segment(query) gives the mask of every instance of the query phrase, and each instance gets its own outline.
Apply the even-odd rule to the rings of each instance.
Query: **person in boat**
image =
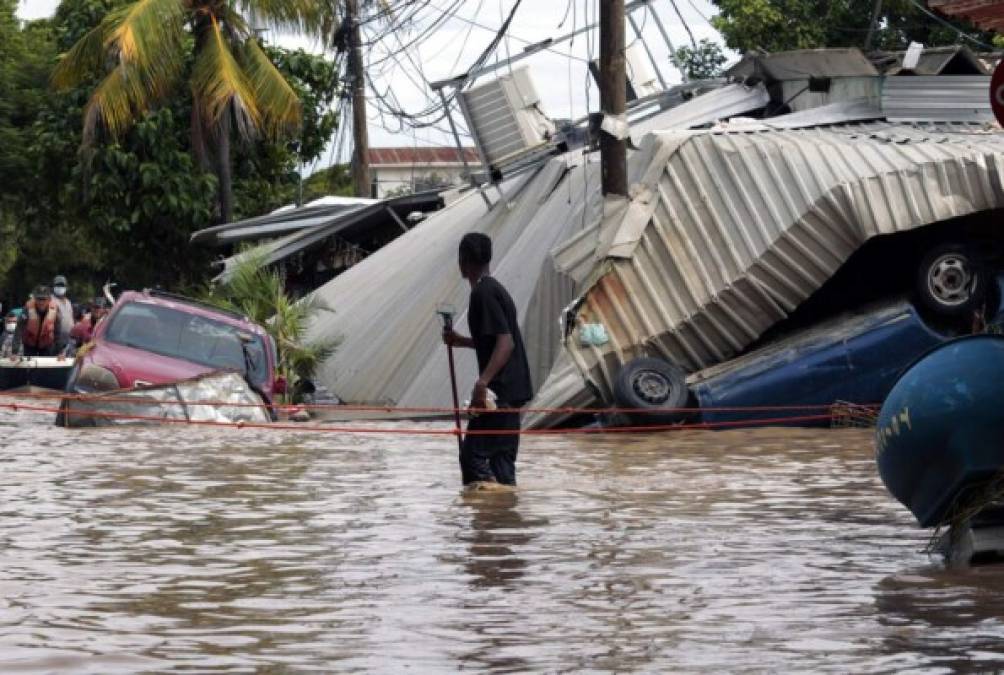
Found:
[[[19,314],[12,310],[6,314],[4,321],[3,330],[0,334],[0,358],[16,358],[23,355],[24,349],[21,337],[21,323],[19,319]]]
[[[443,329],[443,340],[449,345],[475,349],[480,374],[471,395],[471,410],[481,412],[472,417],[468,425],[460,456],[463,484],[486,483],[516,484],[516,463],[521,425],[520,408],[532,398],[531,378],[514,303],[506,288],[488,273],[492,255],[492,243],[489,237],[480,233],[468,233],[461,240],[459,247],[459,265],[461,274],[471,285],[468,316],[471,337],[461,335],[451,328]],[[500,412],[487,412],[490,391]],[[486,431],[504,432],[497,434],[470,433]]]
[[[79,347],[91,341],[94,329],[98,323],[108,313],[107,302],[104,298],[96,298],[90,305],[86,306],[84,315],[74,326],[70,333],[70,337],[75,346]]]
[[[51,294],[48,287],[41,286],[36,288],[25,307],[26,323],[22,333],[22,339],[26,356],[54,356],[63,353],[66,347],[66,342],[60,340],[59,327],[61,319],[59,305],[51,301]]]
[[[50,302],[54,303],[58,307],[59,313],[59,321],[57,325],[57,341],[64,345],[68,344],[70,339],[70,333],[74,325],[74,318],[73,305],[67,294],[67,281],[65,276],[61,275],[56,275],[52,281],[52,295]]]

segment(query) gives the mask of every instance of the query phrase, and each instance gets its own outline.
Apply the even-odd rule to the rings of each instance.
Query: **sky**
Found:
[[[396,99],[396,107],[412,113],[421,111],[435,100],[426,83],[463,72],[487,46],[516,0],[464,0],[453,18],[442,19],[453,0],[430,0],[428,7],[414,15],[411,25],[399,26],[406,14],[366,24],[364,41],[371,41],[367,72],[374,88],[386,99]],[[598,91],[587,70],[587,58],[599,56],[596,30],[520,61],[528,66],[541,98],[541,108],[549,117],[577,119],[598,108]],[[504,39],[489,62],[520,53],[527,44],[560,36],[596,20],[597,0],[523,0]],[[676,0],[683,22],[674,10],[671,0],[652,0],[651,8],[662,21],[675,47],[691,44],[684,22],[698,41],[704,37],[719,42],[721,38],[706,20],[716,12],[708,0]],[[375,101],[368,108],[370,143],[372,147],[430,145],[455,145],[443,121],[434,128],[414,129],[401,125],[393,115],[381,114]],[[669,62],[669,49],[650,14],[639,9],[634,16],[666,82],[670,84],[680,82],[680,75]],[[51,16],[59,0],[21,0],[19,15],[26,19]],[[336,138],[311,170],[341,161],[346,158],[349,146]],[[270,38],[283,46],[321,52],[320,44],[301,37],[282,35]],[[439,24],[427,37],[413,44],[430,26]],[[629,44],[636,38],[629,26],[627,39]]]

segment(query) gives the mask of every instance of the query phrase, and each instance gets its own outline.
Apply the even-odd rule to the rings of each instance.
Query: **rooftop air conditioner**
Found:
[[[527,67],[523,66],[513,70],[495,80],[474,87],[461,93],[464,114],[468,124],[487,162],[491,167],[498,168],[518,160],[531,152],[547,145],[556,127],[539,109],[540,100]]]

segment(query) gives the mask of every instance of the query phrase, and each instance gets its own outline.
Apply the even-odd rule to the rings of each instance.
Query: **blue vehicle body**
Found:
[[[867,307],[856,313],[834,318],[725,363],[697,372],[688,378],[689,388],[701,409],[700,422],[715,423],[761,420],[766,417],[780,419],[827,415],[827,409],[745,410],[715,410],[719,408],[768,408],[776,406],[828,406],[838,401],[866,405],[880,405],[905,369],[921,355],[952,338],[929,327],[915,307],[904,299]],[[829,425],[829,419],[791,420],[800,426]],[[993,323],[1004,324],[1004,306],[1003,302]],[[1004,274],[996,279],[1001,292],[997,297],[1004,297]]]
[[[999,477],[1004,461],[1004,415],[1001,410],[1004,397],[1004,335],[974,335],[953,340],[937,347],[912,364],[895,384],[881,409],[876,430],[877,463],[881,478],[891,493],[913,513],[922,527],[935,527],[951,517],[953,508],[968,508],[975,505],[963,503],[967,496],[977,499],[988,482]]]

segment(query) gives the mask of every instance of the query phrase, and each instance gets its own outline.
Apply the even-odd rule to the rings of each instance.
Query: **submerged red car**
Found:
[[[235,371],[244,374],[249,384],[271,405],[277,392],[276,349],[272,339],[261,326],[240,315],[180,296],[159,291],[125,291],[117,300],[109,315],[96,326],[91,342],[80,350],[67,384],[67,392],[92,393],[170,383],[221,370]]]

